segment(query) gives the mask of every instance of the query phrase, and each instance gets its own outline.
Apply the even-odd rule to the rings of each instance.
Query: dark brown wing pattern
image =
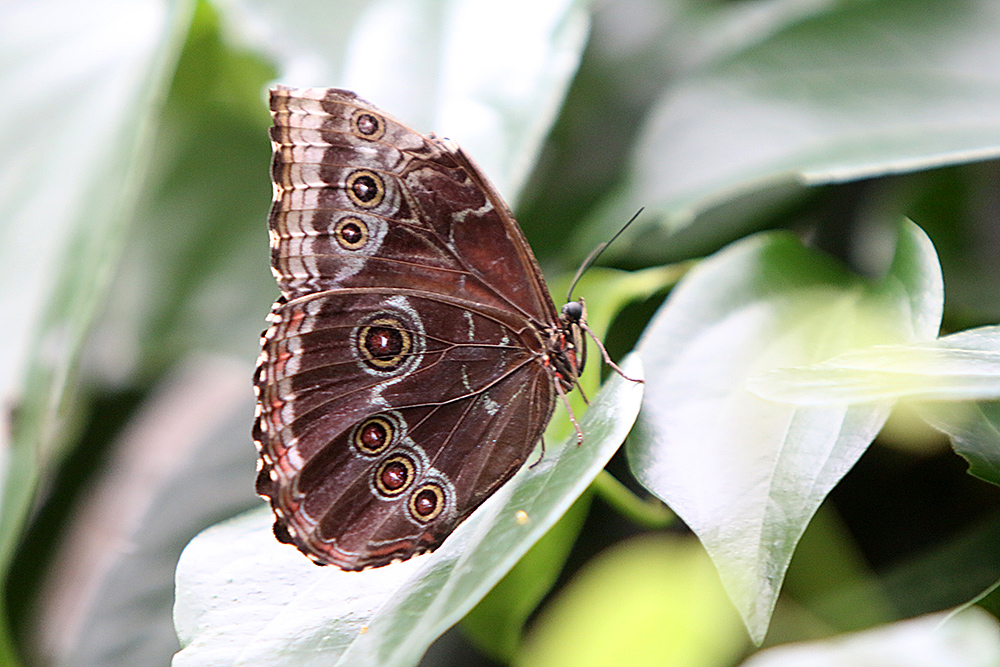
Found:
[[[539,326],[557,321],[557,314],[532,253],[505,203],[464,153],[448,141],[417,134],[348,91],[334,89],[272,90],[271,107],[275,125],[270,132],[274,148],[272,176],[276,191],[270,218],[272,263],[283,293],[289,299],[321,290],[342,287],[402,287],[447,294],[475,303],[515,310]]]
[[[537,443],[553,411],[558,382],[571,387],[578,369],[573,355],[566,356],[567,325],[551,301],[534,258],[506,205],[467,157],[451,143],[417,134],[346,90],[278,88],[271,93],[274,199],[270,217],[272,267],[283,293],[272,309],[255,378],[259,409],[253,433],[261,454],[257,490],[273,505],[276,535],[318,562],[351,570],[383,565],[437,547],[463,519],[518,470]]]

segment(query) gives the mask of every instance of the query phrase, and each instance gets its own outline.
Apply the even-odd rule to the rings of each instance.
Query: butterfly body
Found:
[[[278,88],[271,93],[274,200],[269,219],[272,267],[282,293],[272,308],[255,377],[258,406],[253,435],[261,454],[256,490],[272,503],[277,538],[294,545],[317,562],[352,570],[381,565],[436,548],[456,526],[520,468],[542,436],[557,399],[575,386],[584,361],[584,310],[581,301],[556,310],[531,251],[504,201],[463,151],[449,141],[416,133],[346,90]]]

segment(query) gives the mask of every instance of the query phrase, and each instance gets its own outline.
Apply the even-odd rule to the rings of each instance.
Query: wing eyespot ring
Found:
[[[409,496],[408,506],[409,512],[412,518],[421,523],[428,523],[441,515],[446,505],[446,495],[443,487],[435,482],[425,482]]]
[[[389,448],[397,439],[400,430],[394,420],[382,415],[378,415],[367,419],[358,424],[351,437],[351,441],[355,449],[364,456],[377,456]]]
[[[376,370],[383,371],[393,371],[400,367],[409,358],[413,345],[413,340],[410,333],[398,319],[391,317],[381,317],[360,328],[357,338],[357,347],[365,364]]]
[[[363,209],[372,209],[382,203],[385,198],[385,183],[382,176],[369,169],[357,169],[349,174],[345,183],[345,189],[352,203]]]
[[[385,459],[381,464],[376,467],[373,478],[374,488],[382,495],[389,498],[397,497],[406,491],[412,484],[416,477],[417,469],[416,462],[407,454],[396,454]]]
[[[365,109],[357,109],[351,117],[351,128],[354,134],[360,138],[371,141],[375,141],[380,139],[384,136],[386,129],[385,119]]]
[[[364,221],[355,216],[345,216],[336,223],[334,230],[334,237],[338,244],[346,250],[353,251],[362,249],[368,244],[370,236],[368,226]]]

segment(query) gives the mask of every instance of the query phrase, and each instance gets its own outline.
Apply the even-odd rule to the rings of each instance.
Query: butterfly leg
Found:
[[[638,383],[644,383],[644,380],[630,377],[624,373],[622,369],[617,364],[613,362],[601,341],[586,324],[585,322],[580,322],[581,328],[594,340],[602,355],[603,361],[623,378],[630,381]]]
[[[564,404],[569,416],[570,420],[574,427],[577,437],[577,446],[582,445],[583,441],[583,434],[567,396],[561,385],[558,381],[554,383],[557,392]]]
[[[528,468],[533,468],[544,459],[545,451],[545,441],[544,436],[539,439],[540,450],[538,459],[530,464],[529,464]]]

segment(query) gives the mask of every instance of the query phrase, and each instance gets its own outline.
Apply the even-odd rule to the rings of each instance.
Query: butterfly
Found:
[[[254,379],[257,406],[253,436],[259,451],[257,490],[273,507],[277,540],[292,544],[316,562],[351,570],[380,566],[437,548],[459,523],[516,473],[537,445],[559,399],[575,388],[585,363],[587,326],[584,300],[571,301],[557,311],[536,260],[509,208],[471,158],[450,140],[419,134],[347,90],[279,87],[270,92],[273,198],[269,219],[271,266],[282,293],[271,308]]]

